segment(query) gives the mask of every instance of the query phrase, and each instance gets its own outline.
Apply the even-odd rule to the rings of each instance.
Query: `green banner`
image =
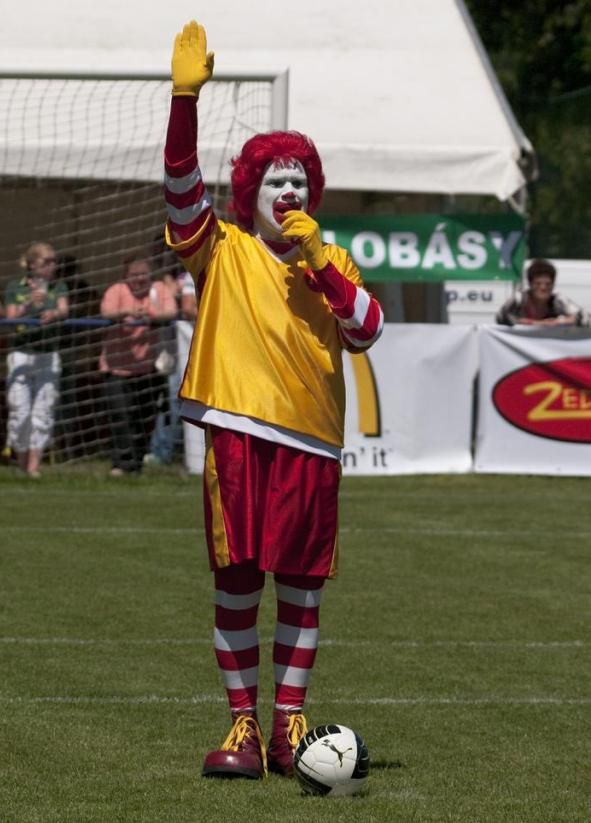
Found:
[[[320,220],[323,240],[343,246],[349,251],[366,281],[419,281],[440,282],[448,280],[518,280],[520,276],[526,252],[526,231],[524,219],[516,214],[498,215],[396,215],[322,216]]]

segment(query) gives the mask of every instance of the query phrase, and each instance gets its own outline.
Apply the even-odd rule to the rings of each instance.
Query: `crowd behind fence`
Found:
[[[28,473],[39,474],[39,451],[56,463],[111,454],[114,474],[141,470],[144,456],[157,462],[170,462],[182,447],[182,432],[178,419],[177,397],[182,369],[176,353],[176,319],[195,321],[196,299],[192,278],[179,267],[174,256],[168,258],[159,236],[159,246],[132,249],[125,257],[121,278],[97,290],[79,275],[76,261],[70,256],[57,256],[49,243],[33,243],[22,258],[20,276],[8,282],[0,323],[1,378],[4,390],[0,392],[0,434],[4,461],[15,461],[24,470],[28,462],[20,460],[24,452],[37,453]]]

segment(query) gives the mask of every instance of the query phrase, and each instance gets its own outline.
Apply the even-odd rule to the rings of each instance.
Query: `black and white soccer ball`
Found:
[[[369,770],[369,755],[367,747],[361,737],[351,729],[342,725],[330,724],[317,726],[306,733],[299,743],[294,754],[294,772],[305,793],[313,795],[332,796],[343,796],[356,794],[366,786]]]

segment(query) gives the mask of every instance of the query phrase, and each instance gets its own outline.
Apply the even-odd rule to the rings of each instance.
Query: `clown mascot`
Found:
[[[197,98],[213,71],[213,54],[207,52],[205,30],[192,20],[175,39],[172,61],[172,101],[165,148],[165,195],[168,214],[166,240],[195,278],[199,303],[198,319],[180,394],[184,419],[204,428],[206,447],[203,483],[207,544],[215,587],[214,647],[232,715],[232,727],[222,747],[205,756],[203,775],[262,778],[268,770],[290,777],[294,749],[307,728],[303,708],[318,643],[320,598],[324,581],[336,574],[338,492],[345,405],[342,351],[363,352],[378,339],[384,322],[379,304],[364,288],[358,271],[345,249],[322,243],[317,222],[311,216],[320,203],[324,182],[320,159],[311,140],[298,132],[272,132],[251,137],[231,163],[232,208],[237,224],[217,219],[197,162]],[[257,614],[267,572],[273,575],[277,602],[277,616],[273,650],[275,701],[269,745],[265,745],[257,713],[259,652]]]

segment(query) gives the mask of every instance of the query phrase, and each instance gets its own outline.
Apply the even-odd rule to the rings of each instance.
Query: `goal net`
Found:
[[[101,295],[108,286],[123,277],[122,261],[128,250],[138,247],[158,248],[165,220],[162,187],[164,142],[170,102],[170,79],[163,75],[84,75],[20,76],[0,74],[0,204],[4,225],[0,237],[0,293],[3,302],[8,283],[23,276],[18,260],[34,240],[52,244],[62,265],[57,270],[69,289],[70,316],[59,331],[62,375],[53,433],[46,459],[57,462],[108,456],[111,446],[111,431],[97,363],[105,330],[99,316]],[[225,216],[230,159],[253,133],[286,127],[287,74],[219,75],[202,89],[199,105],[199,163],[219,214]],[[0,445],[4,445],[3,460],[11,459],[7,401],[6,356],[11,350],[16,327],[0,315]],[[163,255],[155,257],[155,277],[162,276],[170,261]],[[176,430],[176,454],[181,453]]]

